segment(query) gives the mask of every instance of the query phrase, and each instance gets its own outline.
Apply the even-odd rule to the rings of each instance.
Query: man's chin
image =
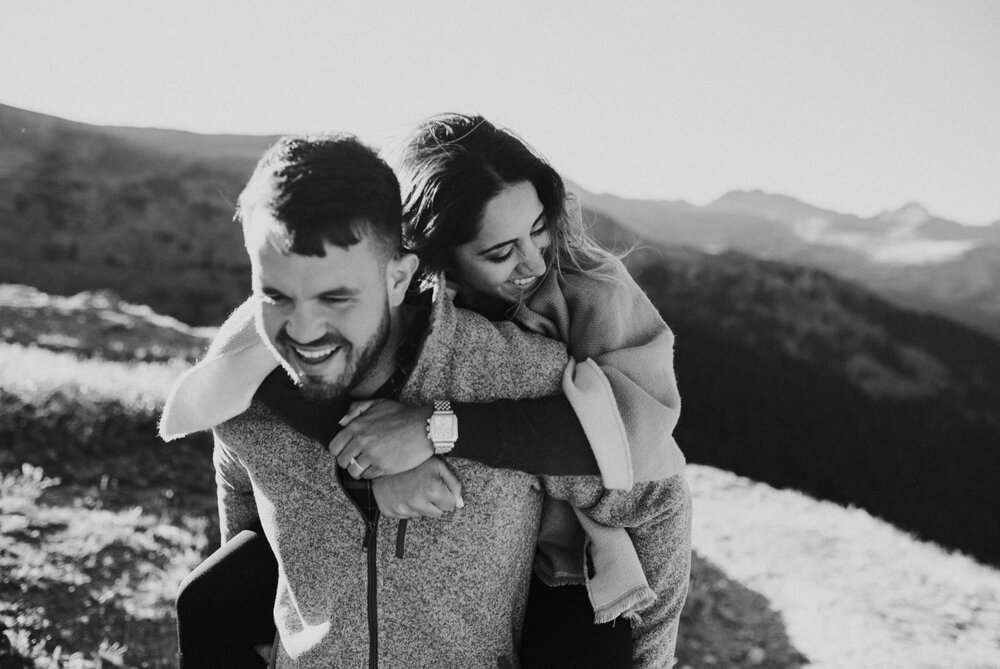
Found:
[[[283,356],[279,356],[279,362],[306,400],[315,401],[327,401],[340,399],[345,396],[348,390],[347,384],[340,382],[331,383],[325,376],[316,374],[309,374],[303,371],[298,365],[293,363]]]
[[[344,384],[332,384],[323,380],[322,378],[305,376],[300,378],[298,386],[302,394],[307,400],[315,402],[323,402],[337,400],[343,398],[347,393],[347,389]]]

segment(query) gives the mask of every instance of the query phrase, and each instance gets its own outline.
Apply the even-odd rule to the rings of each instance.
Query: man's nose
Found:
[[[286,333],[294,342],[305,345],[324,337],[326,333],[325,325],[321,319],[309,309],[305,307],[296,307],[286,325]]]

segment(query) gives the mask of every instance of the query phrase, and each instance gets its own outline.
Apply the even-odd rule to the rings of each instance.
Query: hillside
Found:
[[[235,200],[254,163],[272,138],[203,136],[169,131],[101,128],[0,106],[0,140],[5,148],[0,155],[0,282],[23,283],[57,294],[73,294],[80,290],[111,289],[123,297],[194,324],[218,323],[247,294],[246,261],[238,228],[231,221]]]
[[[24,283],[59,295],[104,288],[195,325],[217,324],[248,292],[238,231],[231,222],[234,201],[260,153],[275,138],[262,136],[206,135],[169,130],[91,126],[0,105],[0,269],[0,282]],[[634,234],[656,245],[691,246],[705,251],[738,250],[757,258],[780,260],[822,269],[863,285],[903,306],[946,316],[1000,338],[1000,222],[984,227],[966,226],[934,216],[915,203],[870,219],[817,208],[789,197],[758,192],[733,192],[704,207],[678,202],[633,200],[595,194],[573,185],[585,209],[618,221]]]
[[[609,217],[591,214],[592,231],[605,245],[633,249],[625,263],[677,335],[676,366],[684,404],[677,434],[690,461],[717,466],[772,485],[803,490],[816,497],[859,506],[925,538],[968,551],[989,562],[1000,562],[1000,528],[989,519],[1000,502],[993,482],[1000,471],[1000,381],[990,370],[1000,369],[1000,347],[995,340],[942,318],[908,311],[827,273],[784,263],[763,261],[735,252],[713,254],[650,243]]]
[[[206,334],[105,296],[50,297],[29,289],[3,287],[2,321],[23,336],[31,323],[42,346],[0,342],[0,383],[6,418],[0,425],[0,570],[0,666],[93,669],[108,667],[173,667],[172,597],[181,578],[217,543],[209,445],[203,436],[163,445],[154,436],[154,418],[168,382],[187,365],[187,353],[204,345]],[[753,667],[785,669],[801,666],[906,669],[913,667],[968,669],[994,667],[1000,659],[1000,572],[917,540],[864,513],[753,482],[710,467],[689,467],[695,507],[695,567],[678,643],[679,666],[687,669]],[[102,347],[104,327],[114,321],[130,323],[129,334]],[[74,324],[78,341],[93,343],[69,348],[51,336]],[[161,351],[160,359],[148,360],[151,350]]]
[[[1000,501],[995,482],[1000,466],[1000,379],[988,370],[1000,369],[1000,347],[995,340],[939,318],[904,311],[856,287],[816,271],[729,254],[707,257],[695,252],[648,253],[634,253],[627,264],[677,335],[676,364],[684,405],[677,435],[690,461],[717,466],[775,486],[801,489],[816,497],[859,506],[925,538],[972,553],[990,562],[1000,562],[1000,526],[990,520]]]
[[[796,487],[824,499],[856,504],[924,537],[1000,562],[1000,526],[990,520],[1000,496],[992,482],[1000,468],[1000,380],[985,370],[1000,369],[997,342],[941,319],[904,311],[833,275],[738,253],[708,253],[663,244],[662,205],[677,213],[675,223],[709,246],[719,231],[738,231],[744,244],[779,255],[807,248],[789,220],[833,215],[790,198],[751,193],[735,194],[703,209],[688,204],[621,201],[622,221],[586,208],[596,234],[606,243],[641,247],[627,259],[631,270],[678,335],[677,364],[684,406],[677,436],[692,461],[719,466],[773,485]],[[97,128],[0,106],[0,136],[14,148],[0,155],[0,240],[0,279],[35,286],[48,292],[72,294],[82,289],[109,289],[127,299],[195,325],[216,324],[244,297],[249,275],[231,204],[253,164],[256,148],[270,138],[216,137],[157,130]],[[838,214],[823,234],[920,229],[949,243],[966,228],[933,218],[915,206],[871,222]],[[988,230],[980,230],[981,254],[993,254]],[[65,344],[78,336],[71,329],[48,335]],[[977,286],[989,286],[993,276],[986,272]],[[841,246],[838,252],[849,256],[858,252]]]
[[[978,245],[986,267],[974,285],[989,294],[993,228],[981,229],[973,240],[967,228],[936,218],[914,205],[872,221],[836,214],[787,198],[758,193],[736,193],[704,208],[684,203],[621,201],[620,219],[586,208],[596,232],[606,243],[641,247],[627,259],[631,270],[678,335],[677,364],[684,404],[677,436],[690,458],[779,486],[796,487],[824,499],[856,504],[926,538],[1000,562],[1000,527],[991,519],[1000,497],[992,482],[1000,468],[1000,379],[988,370],[1000,369],[998,341],[939,318],[906,311],[833,274],[721,249],[719,234],[738,234],[742,244],[777,256],[831,248],[843,259],[859,254],[857,246],[809,245],[793,221],[809,219],[816,239],[873,239],[872,235]],[[231,221],[232,203],[266,138],[204,136],[162,130],[97,128],[0,106],[0,136],[11,149],[0,156],[0,281],[31,285],[50,293],[73,294],[82,289],[105,289],[193,325],[217,324],[247,293],[248,271],[238,229]],[[699,250],[667,244],[686,239],[664,228],[664,206],[672,225],[690,235]],[[78,337],[70,328],[53,336],[65,349]]]
[[[0,342],[0,475],[0,665],[6,669],[49,668],[95,669],[102,667],[174,667],[175,637],[172,602],[182,577],[219,544],[209,439],[204,433],[165,445],[156,437],[155,420],[169,384],[188,364],[188,352],[204,346],[206,335],[142,308],[95,294],[60,298],[22,287],[0,286],[0,318],[20,337],[36,326],[36,345]],[[776,669],[798,665],[800,656],[789,643],[779,616],[760,598],[696,555],[690,599],[677,652],[685,666],[736,666],[749,654],[761,658],[757,666]],[[105,339],[108,323],[128,323],[127,336]],[[81,344],[69,347],[59,334],[70,329]],[[160,358],[150,361],[148,351],[160,351]]]

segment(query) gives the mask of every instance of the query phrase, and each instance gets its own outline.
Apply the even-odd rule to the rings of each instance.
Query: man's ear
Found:
[[[419,261],[416,255],[411,253],[406,253],[390,259],[386,266],[386,278],[389,303],[391,307],[397,307],[402,303],[410,283],[419,265]]]

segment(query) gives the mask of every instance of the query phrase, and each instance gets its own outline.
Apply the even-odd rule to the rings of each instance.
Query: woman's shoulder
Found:
[[[563,268],[558,272],[558,282],[568,302],[573,302],[577,299],[596,300],[618,300],[642,291],[631,276],[622,261],[618,257],[610,255],[599,264],[587,269]]]
[[[559,282],[563,300],[565,317],[568,321],[567,341],[580,336],[594,337],[596,333],[609,340],[627,333],[667,330],[666,325],[656,308],[642,289],[631,276],[622,261],[617,258],[611,258],[598,269],[586,272],[574,271],[563,272]]]

